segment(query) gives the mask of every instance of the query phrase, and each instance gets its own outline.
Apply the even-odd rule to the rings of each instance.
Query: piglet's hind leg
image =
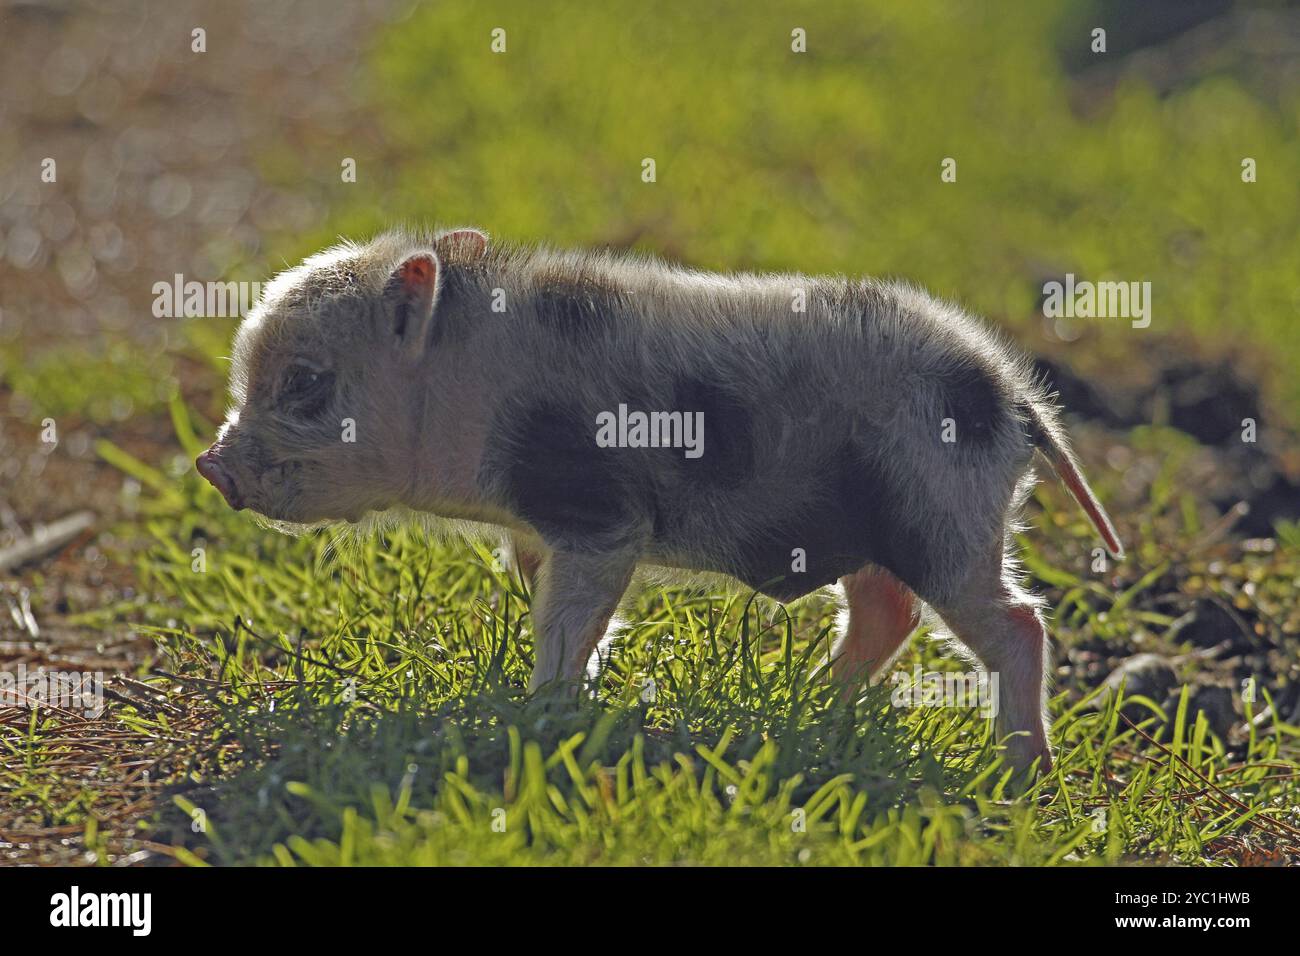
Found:
[[[855,573],[840,579],[847,605],[839,621],[839,634],[831,653],[832,677],[850,695],[868,678],[877,678],[896,658],[919,623],[919,613],[915,596],[897,577],[882,568],[869,565]]]
[[[1007,756],[1012,766],[1027,770],[1037,759],[1039,773],[1051,769],[1051,753],[1046,730],[1045,709],[1046,668],[1050,653],[1047,632],[1035,600],[1016,587],[1000,573],[984,590],[970,589],[963,598],[937,610],[956,637],[977,655],[990,673],[997,675],[997,706],[996,729],[999,739],[1012,735],[1006,742]]]

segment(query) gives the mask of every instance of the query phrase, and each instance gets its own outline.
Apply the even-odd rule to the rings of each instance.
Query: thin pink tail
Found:
[[[1099,535],[1111,555],[1118,560],[1122,560],[1125,554],[1124,549],[1111,520],[1077,467],[1066,453],[1055,456],[1047,455],[1048,459],[1060,479],[1072,496],[1080,506]]]
[[[1025,401],[1022,406],[1030,418],[1033,445],[1043,454],[1059,478],[1082,509],[1101,538],[1108,552],[1117,560],[1122,560],[1126,553],[1111,520],[1084,477],[1080,468],[1068,448],[1064,434],[1058,434],[1059,426],[1048,425],[1043,416],[1031,401]]]

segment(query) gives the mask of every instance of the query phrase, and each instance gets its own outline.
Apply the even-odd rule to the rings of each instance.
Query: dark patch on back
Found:
[[[987,444],[1003,422],[1007,414],[1006,404],[999,387],[991,372],[969,361],[951,362],[939,370],[937,376],[942,402],[942,418],[951,418],[956,424],[956,445],[959,450],[972,444],[977,447]]]
[[[548,402],[523,407],[507,401],[492,424],[480,471],[480,484],[501,489],[508,506],[552,544],[582,550],[599,550],[631,540],[648,521],[653,505],[646,492],[646,484],[627,449],[598,447],[595,440],[595,416],[585,417],[578,409]]]
[[[624,292],[610,287],[595,277],[585,274],[577,275],[558,274],[540,276],[533,298],[537,319],[543,328],[572,341],[588,340],[602,335],[612,327],[622,309],[626,308],[627,297]]]
[[[697,458],[682,457],[678,463],[679,472],[684,480],[709,487],[735,487],[752,476],[755,466],[753,416],[747,404],[733,393],[715,384],[694,378],[682,378],[677,381],[674,388],[671,411],[679,411],[685,414],[703,413],[703,453]]]
[[[846,328],[855,329],[865,335],[866,331],[876,325],[879,315],[885,310],[884,299],[878,289],[865,281],[827,280],[816,280],[811,298],[832,315],[844,315]]]

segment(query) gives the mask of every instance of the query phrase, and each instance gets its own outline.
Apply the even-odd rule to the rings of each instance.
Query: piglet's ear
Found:
[[[389,306],[388,313],[391,317],[391,330],[402,351],[412,359],[417,359],[425,353],[431,340],[441,271],[438,258],[434,252],[417,252],[407,257],[391,274],[385,290],[385,299]]]
[[[469,228],[462,228],[439,234],[435,242],[435,247],[439,255],[448,260],[467,261],[477,260],[485,254],[489,240],[487,234],[477,229]]]

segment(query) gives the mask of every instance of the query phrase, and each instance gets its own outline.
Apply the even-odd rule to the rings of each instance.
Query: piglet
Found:
[[[1046,458],[1117,559],[1123,547],[1071,452],[1056,409],[1024,358],[961,310],[906,284],[865,279],[702,273],[641,256],[500,245],[472,228],[421,235],[393,231],[364,244],[342,243],[275,277],[236,333],[231,381],[232,407],[215,443],[197,459],[197,469],[234,508],[247,508],[289,532],[382,514],[437,516],[470,533],[506,534],[532,581],[536,662],[530,688],[580,679],[640,565],[726,578],[786,603],[839,582],[846,608],[831,655],[831,675],[848,690],[888,669],[927,608],[998,677],[998,730],[1016,767],[1051,766],[1044,711],[1048,647],[1040,601],[1017,586],[1010,532],[1034,482],[1033,453]]]

